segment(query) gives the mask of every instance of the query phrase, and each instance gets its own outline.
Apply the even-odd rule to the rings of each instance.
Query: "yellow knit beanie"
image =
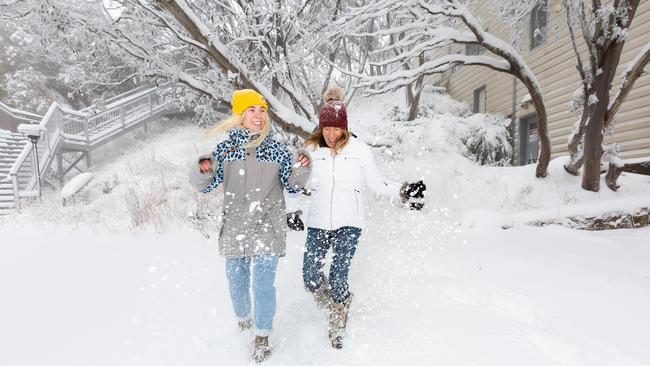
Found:
[[[268,105],[265,99],[262,95],[255,91],[251,89],[235,90],[232,95],[232,111],[233,115],[239,115],[243,113],[246,109],[254,105],[258,105],[268,109]]]

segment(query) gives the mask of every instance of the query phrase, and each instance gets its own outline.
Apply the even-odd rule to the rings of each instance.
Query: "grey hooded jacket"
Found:
[[[303,167],[296,163],[296,158],[284,145],[272,139],[270,135],[256,148],[242,148],[250,139],[249,131],[245,129],[236,128],[229,130],[229,138],[218,144],[211,155],[203,156],[190,168],[190,181],[201,192],[208,193],[220,185],[224,185],[223,218],[219,239],[219,253],[226,258],[238,258],[262,255],[284,256],[286,250],[286,216],[283,189],[293,194],[301,190],[309,179],[311,167]],[[211,159],[211,171],[200,174],[198,162],[205,158]]]

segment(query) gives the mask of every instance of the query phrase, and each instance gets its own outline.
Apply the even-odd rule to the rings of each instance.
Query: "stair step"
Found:
[[[18,140],[19,139],[3,139],[2,142],[4,143],[3,145],[25,145],[28,143],[26,140],[22,139]]]
[[[9,144],[4,146],[3,145],[3,150],[9,151],[16,150],[22,150],[24,146],[11,145]]]
[[[24,139],[25,138],[7,137],[1,137],[3,142],[14,144],[24,144],[28,143],[28,140]]]
[[[24,146],[28,144],[28,143],[24,141],[19,141],[3,140],[2,146],[3,148],[7,146]],[[29,144],[30,146],[31,144],[31,143]]]
[[[3,138],[8,139],[13,139],[26,140],[26,139],[22,134],[17,132],[14,132],[7,135],[3,135]]]
[[[5,202],[0,202],[0,209],[10,209],[15,208],[15,205],[13,201],[7,201]]]
[[[25,147],[25,145],[10,144],[6,145],[0,145],[0,151],[9,153],[11,152],[20,151],[24,149]]]

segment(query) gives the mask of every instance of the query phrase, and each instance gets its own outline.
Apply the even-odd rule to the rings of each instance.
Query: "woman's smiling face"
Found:
[[[343,133],[343,129],[336,127],[325,127],[322,129],[322,133],[325,141],[329,148],[333,148],[337,145],[336,144],[341,137]]]
[[[261,132],[265,126],[266,120],[266,110],[264,107],[257,105],[253,105],[245,110],[242,122],[243,127],[253,132]]]

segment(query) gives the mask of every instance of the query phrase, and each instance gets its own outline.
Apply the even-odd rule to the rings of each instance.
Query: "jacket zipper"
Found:
[[[244,185],[245,189],[244,190],[245,192],[243,197],[242,198],[242,203],[239,207],[244,207],[246,202],[246,198],[248,194],[248,178],[249,174],[245,174],[244,177]],[[243,149],[244,151],[244,167],[247,171],[249,161],[250,160],[246,157],[250,155],[247,154],[247,149]],[[246,244],[243,246],[244,250],[244,257],[248,256]],[[256,155],[256,148],[252,153]],[[256,160],[256,156],[253,158]]]
[[[355,189],[354,190],[355,201],[356,207],[356,211],[358,217],[359,215],[359,206],[357,194],[361,192]]]
[[[335,160],[336,156],[332,156],[332,190],[331,195],[330,216],[330,230],[333,230],[333,201],[335,182]]]

